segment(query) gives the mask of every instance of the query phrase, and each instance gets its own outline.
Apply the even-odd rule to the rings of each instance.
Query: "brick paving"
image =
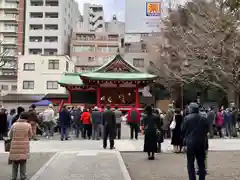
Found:
[[[142,153],[133,153],[128,152],[124,153],[121,153],[125,164],[132,179],[133,180],[188,180],[186,165],[186,155],[182,154],[163,153],[156,156],[156,160],[152,161],[147,160],[146,154]],[[207,180],[225,180],[229,179],[234,180],[240,180],[240,168],[239,164],[240,160],[240,151],[227,151],[223,152],[209,152],[208,169],[209,175],[207,176]]]
[[[30,179],[53,155],[53,153],[31,153],[30,158],[28,161],[27,166],[27,175]],[[6,153],[1,153],[0,156],[0,180],[10,180],[11,178],[11,165],[8,165],[8,154]]]

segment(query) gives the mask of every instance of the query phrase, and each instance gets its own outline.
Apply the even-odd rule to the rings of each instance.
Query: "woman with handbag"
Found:
[[[27,160],[29,157],[30,144],[29,141],[31,138],[33,134],[31,125],[27,122],[29,118],[29,114],[28,112],[24,112],[22,113],[21,113],[20,117],[12,126],[9,132],[9,136],[11,140],[11,144],[9,156],[9,159],[12,163],[12,180],[17,180],[19,165],[20,167],[20,180],[25,180],[27,179],[26,174],[26,166]]]
[[[144,152],[147,152],[148,154],[148,159],[150,160],[154,160],[155,158],[154,154],[157,152],[158,133],[159,133],[161,129],[160,117],[158,116],[153,115],[153,110],[151,106],[147,106],[145,110],[146,113],[146,117],[142,120],[142,124],[141,128],[144,133]]]
[[[171,123],[172,127],[170,125],[170,127],[172,130],[172,135],[171,144],[172,144],[174,149],[174,153],[180,153],[182,150],[183,144],[183,140],[182,135],[181,128],[183,121],[183,115],[182,117],[180,109],[176,109],[175,111],[174,120],[172,121],[175,121],[175,125],[172,125],[173,122]]]

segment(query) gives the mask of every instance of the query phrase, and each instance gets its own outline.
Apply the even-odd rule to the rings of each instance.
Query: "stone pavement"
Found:
[[[40,140],[38,141],[31,141],[31,152],[52,152],[73,151],[98,150],[102,150],[102,140],[98,141],[92,140],[71,140],[67,141],[53,140]],[[235,151],[240,150],[240,139],[210,139],[209,142],[210,146],[209,146],[211,151]],[[142,151],[143,147],[143,139],[135,140],[129,140],[123,139],[125,140],[116,140],[115,142],[115,146],[118,151]],[[169,140],[165,140],[162,144],[162,148],[163,152],[168,152],[172,151],[171,141]],[[0,153],[4,153],[4,145],[3,141],[0,141]]]
[[[27,167],[27,175],[28,177],[32,177],[49,159],[55,154],[53,153],[31,153],[30,155],[30,159],[28,160]],[[8,165],[8,154],[5,153],[3,154],[0,153],[0,180],[10,180],[11,178],[11,169],[12,171],[11,165]]]
[[[186,163],[186,156],[183,154],[178,154],[162,153],[156,155],[156,160],[152,161],[147,160],[146,154],[142,153],[137,153],[127,152],[125,153],[121,153],[123,159],[130,174],[131,180],[188,180],[187,168]],[[208,176],[205,178],[208,180],[240,180],[240,168],[239,164],[240,160],[240,151],[219,151],[217,152],[209,152],[208,159]]]
[[[125,172],[125,165],[119,161],[119,157],[121,158],[120,154],[114,150],[110,151],[109,149],[104,151],[92,151],[68,152],[56,153],[51,160],[42,167],[30,180],[45,180],[49,179],[54,180],[80,180],[78,179],[87,180],[130,180],[129,174]]]

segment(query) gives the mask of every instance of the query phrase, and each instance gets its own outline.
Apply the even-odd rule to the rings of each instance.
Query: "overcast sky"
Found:
[[[106,20],[110,20],[113,14],[116,14],[119,20],[124,20],[124,0],[77,0],[77,1],[79,4],[81,14],[83,14],[83,5],[84,3],[99,4],[103,5],[104,9],[105,17]]]

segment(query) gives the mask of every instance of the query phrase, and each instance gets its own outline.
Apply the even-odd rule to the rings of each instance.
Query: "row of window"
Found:
[[[118,48],[117,46],[97,46],[99,47],[91,46],[73,46],[73,52],[113,52],[113,53],[117,52]]]
[[[49,18],[58,18],[59,16],[58,12],[45,12],[45,16],[43,16],[43,12],[30,12],[30,18],[44,18],[42,17]]]
[[[59,60],[48,60],[48,69],[53,70],[59,70],[60,63]],[[26,71],[35,71],[35,63],[24,63],[23,66],[23,70]],[[69,63],[70,62],[66,61],[66,71],[70,70],[69,69]]]
[[[45,24],[44,27],[45,30],[58,30],[58,24]],[[30,24],[29,27],[30,30],[42,30],[43,28],[43,24]]]
[[[1,90],[6,91],[10,90],[9,85],[1,85],[0,89],[1,87]],[[11,91],[16,91],[17,89],[17,85],[11,85]]]
[[[46,88],[49,89],[58,89],[59,87],[58,82],[56,81],[47,81],[46,84]],[[35,83],[34,81],[23,81],[23,89],[27,90],[28,89],[34,89]]]
[[[28,48],[29,54],[37,54],[52,55],[57,55],[58,54],[58,50],[56,49],[50,48],[52,49],[45,49],[43,50],[39,48],[30,48],[29,50]]]
[[[58,36],[45,36],[44,38],[44,42],[57,42],[58,40]],[[43,41],[43,37],[41,36],[29,36],[29,41],[32,42],[42,42]]]
[[[45,3],[45,6],[58,6],[59,4],[59,2],[57,0],[53,1],[46,1],[44,4],[44,1],[39,1],[31,0],[30,3],[31,6],[43,6]]]

